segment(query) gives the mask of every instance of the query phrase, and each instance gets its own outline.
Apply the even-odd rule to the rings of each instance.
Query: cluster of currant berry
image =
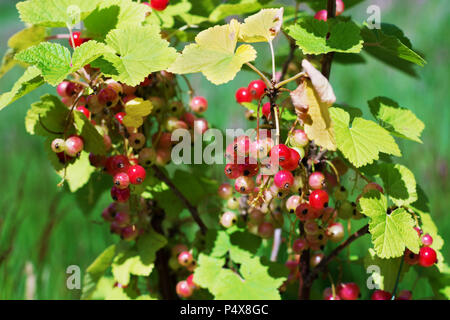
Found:
[[[314,17],[315,19],[320,20],[327,21],[328,17],[328,13],[327,10],[321,10],[317,12],[316,13]],[[344,11],[345,7],[343,0],[336,0],[336,16],[337,16],[341,15]]]
[[[136,239],[140,232],[138,227],[136,218],[130,214],[129,206],[127,204],[114,202],[104,209],[102,213],[102,217],[105,221],[110,223],[110,228],[111,232],[120,236],[123,240],[130,241]]]
[[[437,263],[437,254],[435,250],[430,247],[433,243],[433,239],[431,235],[427,233],[428,234],[423,234],[423,231],[418,227],[413,228],[416,230],[421,241],[422,246],[418,254],[413,253],[408,249],[405,250],[404,257],[406,263],[410,265],[414,265],[418,264],[423,267],[430,267]]]
[[[194,271],[197,265],[194,259],[192,254],[187,247],[183,244],[176,244],[172,249],[172,256],[169,261],[169,265],[175,270],[177,270],[181,267],[184,269],[180,271],[181,277],[186,270],[189,274],[186,279],[178,282],[176,286],[176,292],[180,298],[187,298],[191,297],[193,293],[198,287],[193,281]]]
[[[83,68],[83,75],[74,79],[61,82],[56,88],[62,102],[70,109],[69,115],[78,112],[89,120],[103,138],[105,155],[90,153],[89,158],[91,165],[111,176],[113,184],[111,191],[112,198],[115,202],[111,208],[105,210],[104,218],[111,223],[111,230],[126,240],[134,240],[139,233],[129,212],[125,214],[114,209],[119,204],[125,205],[134,193],[139,200],[138,191],[134,192],[137,186],[144,183],[152,166],[164,166],[171,162],[171,152],[173,147],[172,132],[177,129],[185,129],[190,131],[192,137],[197,137],[195,133],[202,134],[210,127],[207,120],[199,116],[208,109],[208,102],[203,96],[191,96],[189,106],[191,112],[188,112],[182,102],[179,94],[180,90],[177,80],[173,74],[163,71],[151,74],[135,88],[105,77],[98,70],[88,65]],[[73,129],[69,129],[51,142],[51,147],[63,165],[68,165],[76,161],[85,146],[84,137],[72,133]],[[142,117],[142,125],[136,128],[128,126],[124,123],[127,107],[146,102],[152,103],[150,115]],[[81,32],[74,32],[68,43],[78,46],[90,39],[81,37]],[[163,10],[169,1],[150,1],[155,10]]]

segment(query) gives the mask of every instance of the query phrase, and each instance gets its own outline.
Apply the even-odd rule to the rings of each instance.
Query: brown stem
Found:
[[[329,79],[331,70],[331,66],[334,55],[334,51],[326,54],[323,58],[322,65],[322,74],[328,79]],[[328,19],[333,18],[336,16],[336,1],[334,0],[328,0],[327,5],[327,15]]]
[[[170,253],[167,248],[163,248],[156,252],[156,256],[155,265],[158,271],[159,283],[159,290],[164,300],[179,300],[175,290],[176,286],[176,280],[175,276],[171,273],[168,262],[170,258]],[[152,212],[152,219],[151,223],[154,230],[159,233],[165,235],[162,227],[162,223],[165,217],[165,212],[158,208]]]
[[[199,226],[202,233],[202,234],[206,234],[207,228],[206,226],[201,219],[198,212],[197,208],[192,205],[189,201],[173,183],[157,166],[153,166],[152,168],[154,172],[156,177],[161,181],[167,184],[169,187],[174,193],[181,201],[190,212],[194,220]]]
[[[310,287],[306,281],[310,272],[310,249],[305,249],[302,253],[300,257],[299,266],[299,273],[300,271],[299,279],[299,283],[298,300],[308,300],[310,293]],[[299,226],[300,235],[304,234],[304,226],[302,221]]]
[[[320,272],[324,271],[327,266],[331,261],[337,257],[337,255],[357,239],[364,235],[369,233],[369,226],[368,224],[363,227],[354,233],[345,241],[331,252],[328,256],[324,257],[320,263],[310,272],[305,281],[305,285],[310,287],[317,276]]]

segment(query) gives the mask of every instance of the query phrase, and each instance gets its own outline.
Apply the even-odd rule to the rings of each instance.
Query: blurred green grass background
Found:
[[[109,233],[108,227],[100,223],[100,212],[109,202],[108,195],[103,196],[91,215],[87,217],[78,208],[73,196],[64,193],[56,186],[59,180],[47,161],[41,138],[26,134],[24,124],[24,117],[31,103],[47,92],[55,93],[55,89],[47,86],[36,91],[3,110],[0,114],[0,236],[0,299],[24,299],[28,296],[37,299],[73,299],[79,297],[79,290],[67,290],[65,269],[70,265],[78,265],[83,271],[106,246],[116,240]],[[446,216],[450,201],[448,170],[450,155],[449,131],[450,111],[448,107],[450,82],[448,61],[450,57],[450,37],[446,34],[450,27],[450,8],[446,0],[383,0],[375,1],[369,0],[347,11],[360,23],[367,18],[366,9],[369,4],[376,3],[382,7],[382,21],[398,25],[411,40],[414,47],[424,54],[428,64],[423,68],[417,68],[419,79],[412,78],[365,55],[367,63],[358,65],[333,65],[331,79],[339,101],[362,108],[368,118],[367,100],[380,95],[389,97],[397,101],[401,106],[408,107],[426,124],[422,144],[399,141],[403,155],[399,162],[409,167],[430,198],[432,214],[444,239],[448,240],[450,233],[450,221]],[[238,87],[246,85],[255,76],[242,71],[235,81],[217,88],[213,87],[200,76],[192,76],[193,85],[210,100],[210,107],[206,115],[212,125],[223,129],[245,125],[242,109],[234,102],[234,92]],[[0,0],[0,55],[5,52],[8,38],[23,27],[15,8],[16,1]],[[17,66],[0,80],[0,93],[8,91],[23,71]],[[445,245],[443,253],[449,259],[449,246]],[[257,64],[264,65],[264,56]],[[36,285],[30,285],[34,276]]]

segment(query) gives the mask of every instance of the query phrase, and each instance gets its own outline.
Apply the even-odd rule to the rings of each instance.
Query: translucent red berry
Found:
[[[252,99],[257,100],[259,100],[262,95],[263,95],[266,88],[266,85],[264,81],[260,80],[254,80],[256,81],[251,81],[248,87],[248,91],[249,91],[252,98]]]
[[[238,89],[235,95],[236,101],[240,104],[246,102],[250,102],[252,101],[252,97],[248,89],[249,88],[241,87],[243,88]]]
[[[192,111],[198,113],[202,113],[206,111],[208,107],[208,101],[202,96],[195,96],[190,102],[190,106]]]
[[[344,11],[345,10],[345,6],[343,0],[336,0],[336,16],[337,16],[341,15]]]
[[[248,194],[252,192],[255,186],[254,181],[252,178],[245,176],[240,176],[242,177],[238,177],[235,182],[235,190],[240,193],[243,194]]]
[[[242,166],[237,164],[227,164],[224,171],[226,176],[230,179],[236,179],[241,176],[243,175]]]
[[[278,144],[280,145],[275,145],[271,150],[270,155],[272,160],[274,161],[278,161],[280,166],[284,166],[288,164],[289,164],[291,153],[290,148],[283,144]]]
[[[169,4],[169,0],[151,0],[150,3],[150,5],[154,10],[161,11],[165,10]]]
[[[430,247],[423,247],[420,249],[419,256],[419,264],[424,267],[430,267],[434,265],[437,261],[437,255],[435,250]]]
[[[327,21],[327,10],[321,10],[317,12],[314,17],[315,19],[320,20]]]
[[[223,227],[228,228],[229,228],[237,223],[237,217],[235,213],[230,211],[228,211],[223,214],[220,219],[220,223]]]
[[[312,189],[322,189],[324,185],[325,179],[325,177],[323,173],[321,172],[315,171],[317,172],[313,172],[309,177],[309,184]]]
[[[120,189],[116,187],[113,187],[111,190],[111,196],[114,201],[121,202],[127,202],[130,196],[130,192],[129,188],[125,189]]]
[[[426,233],[428,234],[424,234],[421,239],[423,245],[426,246],[431,246],[433,243],[433,239],[430,234]]]
[[[353,283],[344,283],[340,284],[337,288],[337,294],[344,300],[356,300],[359,298],[360,292],[359,286],[355,283],[351,282]]]
[[[124,172],[126,173],[130,164],[128,157],[127,157],[123,155],[115,155],[117,156],[112,156],[108,158],[107,158],[105,166],[108,173],[113,176],[120,172]]]
[[[114,176],[113,181],[115,186],[120,189],[125,189],[129,187],[130,181],[129,176],[125,173],[118,173]]]
[[[178,260],[179,264],[183,266],[187,266],[191,264],[193,262],[193,258],[192,254],[188,251],[182,251],[178,256]]]
[[[146,177],[146,171],[142,166],[138,165],[133,165],[128,168],[127,173],[129,177],[131,185],[132,184],[139,184],[143,183]]]
[[[392,295],[389,292],[381,290],[375,290],[372,295],[371,298],[371,300],[391,300]]]
[[[279,188],[285,190],[290,189],[294,182],[294,178],[291,172],[285,170],[281,170],[275,175],[274,180],[275,185]]]
[[[75,157],[83,150],[84,144],[83,139],[79,136],[70,136],[65,142],[65,152],[68,156]]]
[[[319,189],[320,190],[315,190],[310,194],[309,199],[310,206],[317,209],[322,209],[328,206],[329,198],[328,194],[325,190]]]
[[[122,229],[121,236],[123,240],[127,241],[131,241],[136,239],[139,234],[139,229],[134,225],[130,225],[132,226],[128,226]]]
[[[79,106],[75,109],[78,111],[82,113],[89,119],[90,117],[90,111],[84,106]]]
[[[125,227],[130,224],[131,219],[130,215],[128,213],[124,212],[119,212],[115,214],[114,219],[114,220],[119,227]]]
[[[192,295],[193,291],[193,289],[186,280],[185,280],[178,282],[176,286],[176,292],[180,298],[188,298]]]
[[[231,185],[227,183],[224,183],[220,185],[218,189],[218,193],[219,197],[225,200],[229,199],[232,195],[233,193],[233,189]]]

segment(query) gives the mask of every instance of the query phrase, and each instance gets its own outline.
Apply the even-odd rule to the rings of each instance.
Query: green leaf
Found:
[[[209,229],[205,237],[206,245],[205,249],[201,252],[207,253],[210,257],[215,257],[219,258],[225,256],[229,249],[231,245],[229,236],[226,231],[218,231],[213,229]]]
[[[40,101],[33,103],[27,113],[25,120],[25,126],[28,133],[34,135],[38,135],[46,137],[55,138],[60,137],[60,133],[63,133],[69,111],[67,107],[63,104],[59,98],[49,94],[42,96]]]
[[[54,86],[58,84],[67,77],[67,75],[74,72],[98,58],[104,53],[109,51],[107,47],[103,44],[95,41],[88,41],[75,49],[72,58],[68,49],[59,44],[55,43],[45,42],[21,52],[16,57],[16,59],[36,66],[41,72],[45,80]]]
[[[83,187],[89,180],[91,175],[96,169],[90,164],[89,157],[89,152],[82,151],[79,158],[73,163],[68,165],[65,169],[62,169],[59,173],[60,176],[64,178],[68,185],[71,192],[74,192]]]
[[[209,20],[214,23],[224,19],[229,16],[234,15],[246,14],[256,12],[262,8],[261,4],[256,0],[242,0],[235,3],[224,3],[219,5],[211,12],[209,16]]]
[[[392,258],[401,257],[404,253],[405,247],[409,249],[415,253],[419,253],[419,240],[417,233],[414,229],[414,221],[410,214],[403,208],[399,208],[388,214],[387,211],[387,200],[384,195],[377,191],[370,191],[360,198],[359,203],[362,213],[370,218],[369,227],[369,231],[372,236],[372,240],[377,256],[381,258]]]
[[[241,69],[243,64],[256,59],[256,50],[251,46],[246,44],[242,45],[236,49],[240,25],[236,20],[232,20],[229,25],[216,26],[203,31],[198,34],[196,38],[196,43],[187,45],[184,49],[182,55],[178,57],[168,71],[177,74],[183,74],[201,72],[205,75],[208,80],[217,85],[231,81]]]
[[[77,191],[74,195],[77,201],[76,201],[79,207],[85,216],[87,216],[95,209],[97,204],[100,200],[103,194],[108,191],[109,194],[110,189],[111,177],[107,175],[100,171],[95,171],[91,176],[87,184]],[[51,140],[47,142],[49,151],[49,155],[53,155],[56,159],[58,165],[61,166],[55,153],[51,150],[50,143],[51,145]],[[61,168],[57,168],[58,172]]]
[[[237,274],[230,269],[222,268],[225,259],[220,259],[209,257],[203,254],[200,254],[197,267],[194,273],[194,282],[207,289],[214,295],[216,300],[251,300],[260,299],[275,300],[280,299],[278,288],[282,285],[286,278],[287,273],[284,267],[279,269],[272,264],[265,264],[257,257],[253,258],[242,256],[241,266],[239,271],[240,275]]]
[[[44,80],[39,70],[35,67],[29,67],[20,78],[19,78],[10,91],[0,95],[0,110],[32,91],[44,84]]]
[[[375,160],[379,160],[379,153],[382,152],[398,156],[402,155],[394,139],[387,130],[383,128],[374,122],[357,117],[355,117],[350,128],[350,115],[342,109],[333,107],[329,109],[334,125],[334,129],[338,148],[349,161],[358,168],[371,163]]]
[[[134,2],[130,0],[102,0],[99,5],[84,21],[84,25],[87,31],[86,36],[99,40],[103,40],[109,31],[131,25],[139,26],[144,22],[146,15],[150,10],[149,6]]]
[[[361,31],[361,34],[365,42],[369,44],[364,46],[364,51],[379,60],[392,67],[400,70],[411,76],[416,77],[418,76],[416,70],[412,67],[416,64],[423,66],[426,62],[424,59],[411,49],[410,41],[404,36],[402,31],[393,25],[385,24],[381,24],[381,30],[371,30],[364,26]]]
[[[360,31],[358,27],[354,22],[350,21],[343,22],[329,21],[327,22],[318,20],[308,16],[300,18],[298,23],[287,28],[288,34],[295,39],[298,46],[300,47],[304,54],[313,54],[317,55],[332,52],[359,53],[362,49],[363,40],[360,35]]]
[[[421,134],[425,127],[424,123],[416,117],[416,115],[408,109],[400,107],[395,101],[385,97],[376,97],[368,102],[371,111],[375,118],[379,120],[386,129],[397,136],[418,142],[422,142],[420,138]]]
[[[137,249],[133,248],[120,252],[116,257],[112,265],[112,272],[116,281],[123,285],[128,285],[131,275],[144,276],[149,276],[153,269],[156,256],[156,252],[167,244],[166,238],[152,230],[138,238],[137,245]]]
[[[68,24],[72,26],[84,19],[87,15],[97,7],[101,0],[29,0],[27,1],[19,2],[17,5],[21,20],[26,23],[34,25],[38,25],[50,27],[66,27]]]
[[[102,134],[98,130],[84,114],[80,112],[74,112],[74,121],[78,134],[83,138],[84,144],[84,150],[90,153],[97,155],[102,155],[106,154],[104,139]]]
[[[402,257],[390,259],[382,259],[377,256],[375,250],[369,247],[369,254],[364,259],[364,264],[366,269],[370,266],[374,266],[378,267],[380,272],[376,272],[372,273],[372,277],[374,282],[379,285],[380,289],[385,291],[392,292],[394,288],[399,268],[401,263]],[[407,269],[407,266],[404,264],[402,268],[400,282]]]
[[[174,48],[169,47],[169,42],[163,39],[156,29],[149,27],[127,26],[122,29],[116,29],[111,31],[106,38],[106,42],[114,51],[114,53],[108,53],[104,55],[104,59],[112,64],[117,71],[116,73],[110,75],[114,80],[123,82],[131,86],[137,85],[145,79],[150,73],[167,69],[176,59],[177,54]]]
[[[13,35],[8,41],[8,46],[9,48],[6,52],[2,60],[0,67],[0,78],[13,67],[18,63],[14,58],[16,54],[30,47],[38,44],[44,41],[47,35],[47,31],[46,28],[39,26],[31,26],[20,31]]]
[[[378,165],[378,174],[383,181],[385,193],[394,204],[398,206],[404,206],[412,203],[417,200],[416,181],[413,173],[406,167],[400,164],[382,163]]]
[[[116,245],[111,245],[101,253],[87,269],[85,274],[83,286],[81,299],[91,299],[98,286],[100,285],[100,281],[108,268],[111,266],[114,257],[116,253]]]

